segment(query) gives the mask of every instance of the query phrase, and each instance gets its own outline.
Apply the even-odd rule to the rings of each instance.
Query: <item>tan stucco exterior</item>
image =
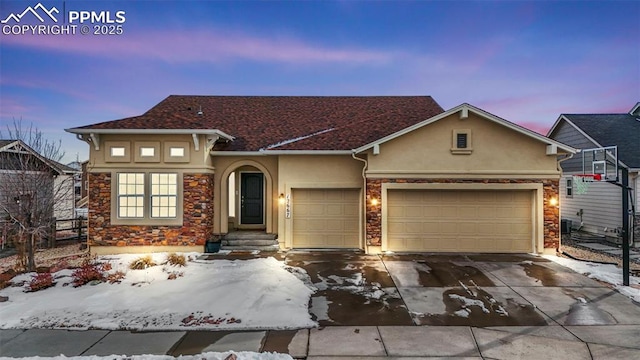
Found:
[[[556,155],[546,155],[546,144],[493,122],[482,118],[471,112],[468,118],[460,119],[459,114],[455,113],[445,118],[379,145],[380,150],[378,155],[373,155],[372,149],[367,152],[369,165],[366,175],[371,178],[397,176],[416,178],[426,177],[431,178],[449,178],[453,177],[476,178],[547,178],[551,177],[559,178],[561,172],[557,169]],[[471,154],[452,154],[452,133],[456,130],[470,130]]]
[[[278,163],[278,171],[279,175],[278,194],[282,194],[288,197],[289,206],[294,201],[291,197],[292,189],[362,189],[364,182],[362,175],[363,163],[347,155],[326,155],[322,156],[306,155],[280,155]],[[287,218],[285,215],[287,203],[279,205],[279,217],[278,230],[281,247],[291,248],[293,241],[292,236],[292,217]],[[360,234],[360,244],[364,243]]]
[[[98,148],[91,143],[90,150],[90,158],[87,166],[88,172],[99,172],[110,171],[114,169],[128,169],[133,168],[156,169],[168,168],[185,171],[194,170],[209,172],[213,170],[212,159],[206,148],[206,137],[198,134],[198,147],[197,151],[192,135],[179,135],[112,134],[107,135],[100,135]],[[157,145],[156,153],[154,159],[146,160],[140,158],[139,152],[140,146],[152,146]],[[173,159],[169,157],[168,151],[170,147],[178,147],[185,146],[185,156],[181,159]],[[123,160],[110,156],[110,146],[125,147],[126,152]]]

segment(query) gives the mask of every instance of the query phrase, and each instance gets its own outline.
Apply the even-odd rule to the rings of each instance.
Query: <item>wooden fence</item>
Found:
[[[73,241],[80,242],[86,241],[87,237],[87,219],[81,216],[80,217],[68,219],[55,219],[55,229],[53,224],[52,227],[52,235],[49,242],[54,248],[56,243]]]

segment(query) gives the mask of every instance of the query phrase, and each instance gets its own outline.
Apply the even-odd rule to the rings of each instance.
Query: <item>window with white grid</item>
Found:
[[[151,218],[175,218],[177,213],[177,201],[178,193],[177,174],[165,173],[152,173],[150,181],[151,189]]]
[[[117,178],[118,194],[118,201],[117,205],[118,215],[119,218],[144,218],[144,183],[145,173],[119,173]]]

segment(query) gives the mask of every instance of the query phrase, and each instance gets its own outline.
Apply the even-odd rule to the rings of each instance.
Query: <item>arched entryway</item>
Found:
[[[221,233],[227,233],[234,230],[245,229],[263,230],[269,233],[273,233],[272,225],[273,219],[273,178],[267,168],[258,162],[251,160],[240,160],[228,166],[223,173],[221,179],[221,205],[220,209],[221,223]]]

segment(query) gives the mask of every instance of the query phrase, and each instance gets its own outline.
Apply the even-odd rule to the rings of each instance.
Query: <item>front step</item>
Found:
[[[231,232],[223,236],[221,240],[222,250],[236,250],[251,251],[255,250],[262,251],[278,251],[279,247],[276,234],[267,234],[262,231],[234,231],[236,232]]]

